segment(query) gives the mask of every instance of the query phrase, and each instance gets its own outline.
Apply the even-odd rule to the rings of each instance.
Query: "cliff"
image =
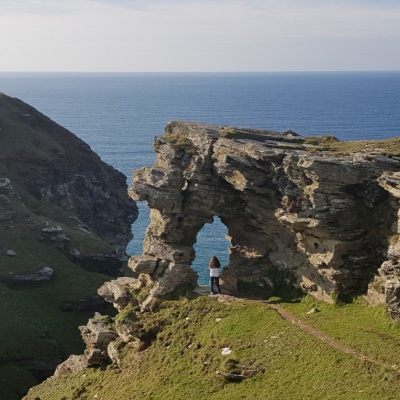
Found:
[[[87,310],[105,305],[97,298],[92,298],[96,293],[96,289],[110,276],[119,276],[126,260],[125,248],[132,237],[131,225],[137,216],[137,204],[127,196],[126,179],[124,175],[105,163],[83,141],[30,106],[17,99],[0,94],[0,273],[1,319],[0,376],[1,398],[13,399],[15,395],[3,390],[11,384],[16,384],[21,395],[36,379],[40,380],[52,374],[56,365],[72,352],[82,348],[75,327],[88,318],[87,312],[73,311],[67,315],[65,310]]]
[[[132,239],[131,224],[137,217],[137,207],[126,195],[126,179],[124,175],[100,160],[99,156],[93,152],[87,144],[68,131],[20,100],[0,95],[0,141],[0,171],[2,196],[1,201],[0,218],[4,226],[12,226],[29,224],[31,230],[41,230],[42,225],[30,215],[42,215],[67,230],[78,232],[83,236],[97,238],[108,245],[103,258],[118,259],[124,256],[126,244]],[[75,241],[71,238],[72,242],[65,245],[70,258],[87,260],[89,265],[94,258],[89,246],[85,250],[81,238]],[[114,275],[119,273],[120,263],[115,263],[114,267],[107,266],[105,261],[104,272]],[[18,204],[22,204],[28,210],[23,219],[18,219]]]
[[[398,260],[400,254],[398,213],[400,192],[400,147],[397,139],[379,142],[346,143],[337,141],[334,137],[305,138],[293,132],[277,132],[256,129],[214,126],[180,121],[167,124],[163,137],[156,137],[153,148],[157,154],[155,165],[134,172],[130,195],[136,200],[148,202],[151,220],[144,241],[144,254],[129,259],[129,266],[138,273],[146,276],[151,295],[141,304],[144,309],[153,297],[159,297],[186,283],[197,284],[197,274],[189,267],[196,256],[193,247],[198,231],[216,215],[227,226],[229,239],[229,265],[224,267],[221,276],[223,293],[261,293],[268,296],[297,288],[327,302],[351,299],[354,295],[364,294],[374,303],[386,302],[392,317],[399,319],[400,286]]]
[[[398,320],[399,267],[398,214],[400,148],[398,139],[376,142],[341,143],[333,137],[305,138],[293,132],[277,132],[245,128],[219,127],[189,122],[172,122],[166,126],[164,136],[155,138],[154,147],[157,154],[155,165],[134,172],[130,195],[137,200],[146,200],[151,210],[151,219],[144,242],[144,254],[129,258],[129,266],[139,277],[121,277],[103,284],[97,293],[118,310],[117,316],[97,315],[79,328],[86,347],[84,354],[74,355],[58,366],[53,378],[30,390],[25,399],[52,400],[54,396],[120,399],[127,396],[132,399],[221,398],[329,398],[358,399],[396,396],[400,382],[397,362],[400,337],[397,324],[387,314]],[[190,268],[195,256],[193,247],[198,231],[207,223],[211,223],[216,214],[226,226],[231,243],[229,264],[223,268],[221,276],[223,294],[210,297],[199,295],[196,272]],[[271,301],[259,300],[279,295]],[[315,297],[300,295],[300,290]],[[372,309],[365,299],[377,306]]]

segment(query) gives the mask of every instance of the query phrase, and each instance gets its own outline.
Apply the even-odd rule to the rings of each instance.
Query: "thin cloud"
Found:
[[[400,7],[398,0],[146,0],[91,0],[89,1],[100,3],[131,9],[148,9],[164,5],[186,6],[192,4],[217,4],[215,3],[240,4],[245,5],[246,7],[259,9],[282,8],[299,8],[322,7],[336,5],[340,7],[342,5],[352,6],[353,5],[357,6],[378,8],[387,7]]]
[[[147,11],[157,11],[172,8],[176,10],[180,8],[196,7],[206,8],[221,5],[232,7],[240,6],[247,9],[264,10],[295,10],[348,9],[356,8],[360,10],[377,9],[385,10],[392,9],[400,9],[400,5],[398,0],[287,0],[0,0],[0,11],[4,13],[43,14],[54,13],[58,14],[69,13],[90,12],[91,7],[96,10],[96,4],[108,6],[110,8],[122,8],[130,10]]]
[[[287,70],[346,69],[400,69],[400,56],[396,44],[400,39],[400,8],[390,0],[370,1],[294,0],[61,0],[0,0],[0,55],[0,70],[169,71]]]
[[[69,7],[67,1],[57,0],[53,1],[39,0],[0,0],[0,11],[3,13],[11,13],[34,14],[41,14],[56,13],[65,12]]]

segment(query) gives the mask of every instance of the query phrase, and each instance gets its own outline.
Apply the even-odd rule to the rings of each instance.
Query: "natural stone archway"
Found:
[[[231,245],[230,239],[227,233],[227,227],[222,222],[218,216],[214,216],[214,221],[210,224],[205,224],[202,229],[198,232],[194,246],[195,254],[195,258],[191,266],[191,267],[198,275],[198,285],[209,285],[209,271],[208,264],[211,257],[215,256],[220,260],[222,268],[229,264],[229,248]]]
[[[231,240],[229,265],[220,276],[224,290],[230,293],[262,287],[270,294],[285,285],[295,286],[323,300],[332,302],[333,298],[367,292],[367,284],[387,257],[388,241],[398,233],[392,224],[397,220],[396,207],[388,191],[378,183],[378,178],[386,171],[400,170],[399,160],[378,155],[356,153],[343,156],[333,156],[326,152],[310,153],[304,138],[292,132],[283,133],[245,128],[230,128],[185,122],[172,122],[166,126],[164,137],[155,138],[154,147],[157,154],[155,165],[134,172],[130,195],[136,200],[148,202],[151,219],[144,242],[144,255],[130,258],[129,266],[137,272],[147,274],[152,283],[151,296],[159,296],[169,292],[183,283],[196,283],[197,275],[189,267],[194,258],[193,244],[200,229],[217,215],[226,226]]]

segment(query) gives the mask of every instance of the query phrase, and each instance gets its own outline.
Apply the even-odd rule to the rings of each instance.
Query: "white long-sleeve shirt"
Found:
[[[209,268],[210,270],[210,277],[219,277],[219,268]]]

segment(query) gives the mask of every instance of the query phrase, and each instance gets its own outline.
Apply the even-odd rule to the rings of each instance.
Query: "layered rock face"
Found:
[[[144,254],[130,258],[129,265],[136,272],[148,276],[151,287],[150,298],[162,295],[185,283],[196,284],[197,275],[190,267],[196,255],[193,248],[198,231],[216,215],[227,227],[231,245],[229,249],[229,265],[224,267],[221,275],[222,291],[232,294],[242,291],[253,293],[261,289],[270,294],[294,286],[327,302],[367,292],[369,283],[379,275],[377,296],[386,289],[389,303],[398,302],[400,287],[398,260],[398,208],[400,159],[372,151],[353,152],[346,155],[334,155],[326,151],[319,151],[303,137],[290,131],[281,132],[244,128],[220,127],[189,122],[170,122],[166,127],[164,136],[155,138],[154,149],[157,154],[155,165],[134,172],[130,195],[136,200],[148,202],[151,220],[144,242]],[[386,301],[384,294],[379,301]]]
[[[30,106],[17,99],[0,94],[0,222],[11,236],[18,226],[37,232],[37,238],[44,242],[63,243],[63,247],[71,259],[81,264],[84,268],[114,276],[119,274],[127,243],[132,239],[131,224],[137,217],[137,206],[126,194],[126,179],[124,175],[102,161],[98,155],[92,151],[88,145],[66,129],[60,126]],[[104,245],[95,244],[95,240],[103,241]],[[45,218],[34,218],[38,214]]]

